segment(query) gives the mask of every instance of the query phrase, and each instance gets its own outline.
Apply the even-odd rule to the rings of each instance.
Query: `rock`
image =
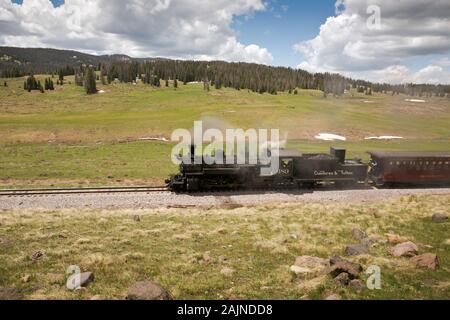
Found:
[[[369,254],[369,249],[367,245],[363,244],[353,244],[355,245],[350,245],[346,247],[345,251],[347,255],[352,256],[360,255],[365,254]]]
[[[224,263],[227,259],[224,255],[222,255],[218,257],[218,262],[220,263]]]
[[[95,300],[105,300],[102,296],[98,295],[95,295],[91,297],[90,300],[94,301]]]
[[[403,243],[408,241],[408,239],[404,237],[400,236],[396,234],[391,233],[387,233],[386,235],[388,242],[395,245],[398,244]]]
[[[367,234],[365,232],[358,228],[354,228],[353,230],[352,228],[352,233],[353,237],[357,240],[361,240],[360,241],[366,238],[367,238]]]
[[[350,280],[349,274],[345,272],[342,273],[340,273],[336,278],[335,276],[334,281],[338,284],[343,286],[347,286],[349,284]]]
[[[331,267],[326,271],[334,278],[338,276],[340,274],[344,272],[349,274],[349,278],[351,279],[358,278],[359,274],[363,269],[361,265],[360,264],[351,262],[336,256],[330,259],[330,261]]]
[[[432,221],[437,222],[444,222],[448,220],[449,219],[448,215],[441,213],[437,213],[432,216]]]
[[[72,274],[67,280],[66,285],[67,289],[72,290],[76,290],[80,288],[84,288],[88,286],[94,279],[95,278],[93,273],[91,272],[82,272],[84,273],[76,274]]]
[[[30,256],[32,257],[30,257],[32,261],[36,261],[40,260],[43,256],[43,253],[40,251],[36,251]]]
[[[155,282],[151,281],[142,281],[136,283],[131,287],[129,288],[126,299],[129,300],[172,300],[170,293],[164,289],[161,285]]]
[[[412,258],[411,261],[417,265],[415,266],[422,267],[434,270],[438,269],[440,265],[439,260],[439,259],[436,254],[430,253],[424,253],[426,254],[419,255]]]
[[[140,216],[139,215],[135,215],[134,214],[133,219],[135,222],[140,222],[141,220]]]
[[[301,267],[317,268],[318,267],[327,267],[331,264],[330,263],[329,259],[325,259],[317,257],[309,256],[300,256],[296,258],[295,265]]]
[[[305,276],[314,277],[318,276],[323,273],[330,264],[329,260],[317,257],[309,256],[298,256],[293,266],[290,267],[291,272],[295,273],[297,275],[301,275]]]
[[[201,259],[203,263],[207,264],[213,261],[213,258],[211,256],[209,250],[207,253],[206,251],[203,255],[202,259]]]
[[[30,282],[31,278],[31,275],[28,274],[24,275],[21,279],[21,280],[23,283],[27,283]]]
[[[222,269],[221,269],[220,273],[225,276],[227,277],[231,277],[234,273],[234,270],[230,268],[226,267]]]
[[[373,246],[380,241],[380,239],[375,237],[369,237],[361,240],[361,244],[366,246],[370,248],[371,247]]]
[[[357,279],[354,279],[349,282],[348,287],[353,289],[357,291],[358,292],[360,292],[364,290],[364,285],[362,281]]]
[[[324,299],[327,300],[331,301],[336,300],[341,300],[341,296],[337,294],[332,294],[328,296]]]
[[[297,265],[293,265],[290,267],[290,271],[296,275],[300,275],[305,276],[310,274],[314,272],[310,269],[305,267],[295,266]]]
[[[408,241],[397,245],[389,250],[390,254],[396,257],[409,256],[409,257],[417,255],[418,251],[418,246],[412,242]]]

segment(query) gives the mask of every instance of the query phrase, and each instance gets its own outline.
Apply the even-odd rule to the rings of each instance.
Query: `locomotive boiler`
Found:
[[[170,189],[177,192],[188,192],[222,190],[248,189],[271,188],[309,188],[319,183],[333,183],[340,186],[350,186],[365,182],[367,178],[368,165],[363,163],[360,159],[346,160],[346,150],[339,148],[331,148],[330,153],[302,154],[295,150],[279,150],[279,171],[269,176],[260,175],[262,167],[269,167],[270,165],[258,163],[254,164],[208,164],[202,159],[196,165],[193,161],[189,163],[181,162],[179,174],[172,176],[167,182]],[[194,160],[193,152],[190,159]]]

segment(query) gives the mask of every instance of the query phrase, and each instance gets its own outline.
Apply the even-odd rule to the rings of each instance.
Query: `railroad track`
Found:
[[[170,191],[166,186],[158,187],[149,187],[143,186],[141,187],[109,187],[75,188],[69,188],[35,189],[0,189],[0,196],[17,196],[40,195],[49,195],[72,194],[85,194],[116,193],[134,193],[139,192],[143,193],[150,192],[159,192]]]

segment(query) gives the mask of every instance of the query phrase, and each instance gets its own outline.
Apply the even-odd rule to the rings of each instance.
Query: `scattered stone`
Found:
[[[361,241],[361,244],[366,246],[370,248],[371,247],[378,243],[380,240],[379,238],[373,237],[369,237],[364,239]]]
[[[31,278],[31,275],[28,274],[24,275],[21,279],[21,280],[23,283],[27,283],[30,282]]]
[[[382,214],[376,211],[374,211],[373,214],[374,217],[378,219],[382,217]]]
[[[331,264],[330,263],[329,259],[325,259],[317,257],[309,256],[300,256],[296,258],[295,265],[300,267],[315,268],[322,268],[327,267]]]
[[[72,290],[78,290],[78,289],[87,287],[94,279],[95,278],[93,273],[91,272],[84,272],[80,274],[72,274],[67,280],[66,285],[67,289]]]
[[[74,289],[75,291],[80,292],[84,292],[88,290],[84,287],[78,287]]]
[[[222,269],[221,269],[220,273],[225,276],[227,277],[231,277],[234,273],[234,270],[230,268],[226,267]]]
[[[0,301],[5,300],[19,300],[23,299],[23,295],[21,292],[14,288],[1,288],[0,286]]]
[[[359,274],[363,269],[361,265],[360,264],[351,262],[341,258],[337,256],[330,258],[330,263],[331,265],[329,269],[328,268],[328,273],[334,278],[338,276],[340,274],[344,272],[349,274],[350,279],[358,278]]]
[[[341,296],[337,294],[332,294],[328,296],[324,299],[330,301],[334,301],[341,300]]]
[[[219,263],[223,263],[228,259],[223,255],[219,256],[218,259]]]
[[[432,221],[437,222],[444,222],[448,220],[449,219],[448,215],[441,213],[437,213],[432,216]]]
[[[401,243],[390,249],[389,253],[394,256],[397,257],[407,256],[410,257],[417,255],[418,251],[418,246],[414,243],[410,241],[402,243]]]
[[[290,267],[291,272],[295,273],[296,275],[300,275],[314,277],[319,275],[323,273],[330,264],[329,260],[317,257],[309,256],[298,256],[293,266]]]
[[[367,238],[367,234],[362,230],[358,228],[354,228],[353,230],[352,228],[352,234],[355,239],[360,241],[366,238]]]
[[[362,281],[357,279],[354,279],[349,282],[348,287],[353,289],[357,291],[358,292],[360,292],[364,290],[364,285]]]
[[[424,253],[426,254],[419,255],[412,258],[411,261],[417,265],[415,266],[422,267],[434,270],[438,269],[440,265],[439,260],[439,259],[436,254],[430,253]]]
[[[207,264],[211,262],[212,262],[213,258],[210,256],[210,252],[209,251],[204,253],[202,258],[202,262]]]
[[[140,222],[141,220],[140,216],[139,215],[135,215],[134,214],[133,219],[135,222]]]
[[[36,261],[40,260],[43,256],[43,253],[40,251],[36,251],[30,256],[32,257],[30,257],[32,261]]]
[[[335,276],[334,281],[338,284],[343,286],[347,286],[349,284],[350,280],[349,274],[345,272],[342,273],[340,273],[336,278]]]
[[[369,254],[369,249],[367,245],[361,244],[353,244],[355,245],[350,245],[346,247],[345,251],[347,255],[352,256],[360,255],[365,254]]]
[[[300,275],[305,276],[311,274],[313,271],[310,269],[305,267],[295,266],[297,265],[293,265],[290,267],[290,271],[296,275]]]
[[[386,235],[388,242],[395,245],[398,244],[403,243],[408,241],[408,239],[406,238],[393,233],[387,233]]]
[[[217,233],[222,234],[226,234],[227,232],[228,231],[224,228],[220,228],[216,230]]]
[[[172,300],[170,293],[164,289],[161,285],[155,282],[151,281],[142,281],[136,283],[131,287],[129,288],[126,299],[129,300]]]

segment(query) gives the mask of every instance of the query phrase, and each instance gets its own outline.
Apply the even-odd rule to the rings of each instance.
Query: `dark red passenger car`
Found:
[[[450,184],[450,152],[368,152],[371,156],[369,174],[369,178],[378,186],[385,186],[399,184],[419,184],[442,185]]]

